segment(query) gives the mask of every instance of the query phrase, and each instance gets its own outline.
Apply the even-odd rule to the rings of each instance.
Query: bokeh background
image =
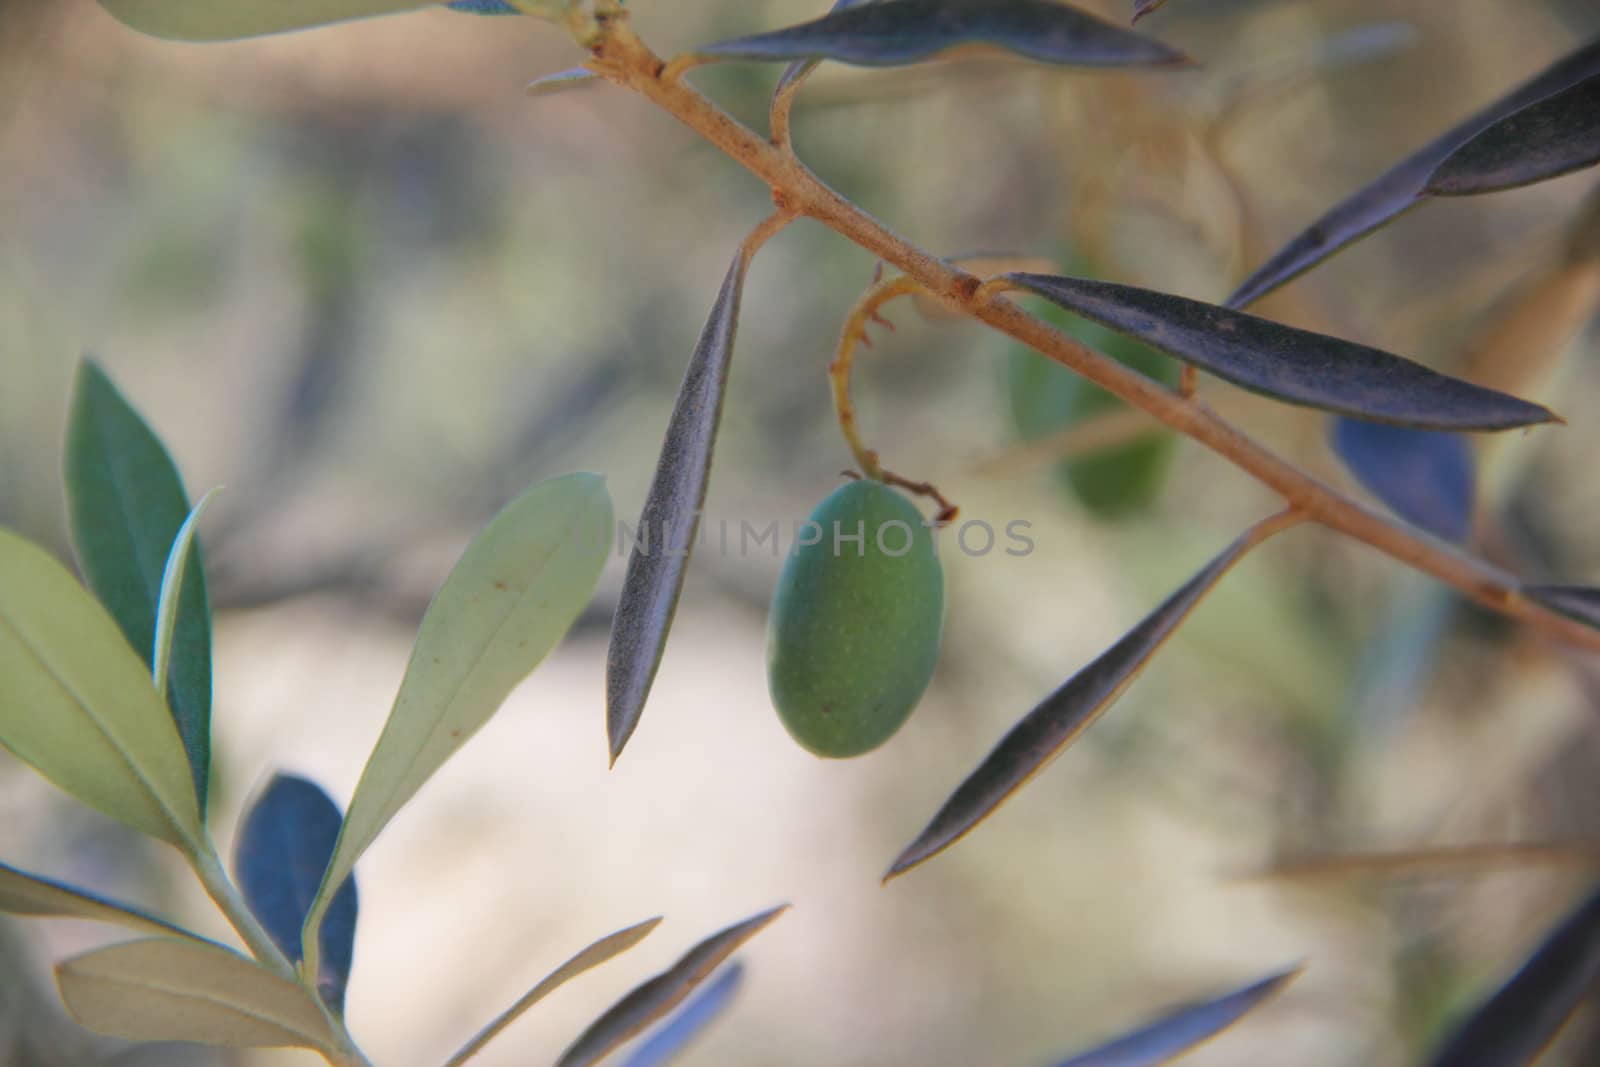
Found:
[[[928,323],[899,303],[857,372],[866,433],[891,467],[936,481],[970,519],[1032,523],[1032,554],[946,555],[949,607],[943,662],[923,706],[892,744],[860,760],[824,763],[789,742],[765,694],[763,627],[778,558],[701,552],[645,719],[615,771],[606,770],[601,669],[622,559],[574,633],[384,835],[359,868],[363,912],[348,1018],[363,1046],[384,1067],[435,1064],[549,969],[596,936],[656,913],[670,918],[641,948],[560,991],[481,1056],[485,1066],[548,1063],[593,1016],[709,931],[784,899],[797,907],[742,954],[750,970],[736,1008],[685,1057],[685,1065],[1046,1065],[1178,1002],[1305,960],[1309,969],[1285,994],[1186,1063],[1408,1065],[1517,962],[1590,880],[1600,825],[1597,665],[1475,610],[1385,558],[1314,528],[1288,533],[1238,568],[1106,719],[967,841],[885,889],[880,873],[1008,726],[1273,503],[1261,489],[1197,446],[1182,446],[1158,503],[1116,523],[1087,514],[1040,465],[982,466],[1016,446],[1004,392],[1007,343],[969,323]],[[77,359],[93,352],[168,441],[193,493],[224,484],[203,529],[219,629],[215,726],[220,835],[276,768],[306,774],[346,801],[393,697],[422,608],[471,532],[530,481],[580,468],[605,474],[622,518],[637,515],[683,365],[735,244],[768,207],[764,188],[668,117],[613,87],[529,100],[524,84],[582,58],[554,27],[436,11],[236,44],[193,46],[140,38],[89,2],[0,4],[0,520],[69,558],[59,471],[66,401]],[[796,109],[799,150],[828,181],[927,249],[1084,256],[1104,277],[1216,301],[1273,247],[1413,148],[1600,30],[1589,0],[1176,0],[1142,27],[1204,61],[1192,73],[1080,73],[981,59],[894,73],[825,68]],[[1262,311],[1451,368],[1504,300],[1548,278],[1595,182],[1592,172],[1499,196],[1428,205],[1292,285]],[[734,523],[801,519],[848,466],[823,376],[844,313],[874,272],[872,258],[812,223],[776,237],[752,268],[708,514]],[[1511,436],[1486,451],[1481,550],[1527,574],[1574,581],[1600,580],[1596,341],[1590,296],[1533,319],[1476,365],[1566,413],[1570,426]],[[137,901],[225,936],[173,856],[66,800],[9,758],[0,767],[0,857]],[[48,964],[113,936],[89,924],[0,923],[0,1059],[12,1064],[312,1063],[309,1054],[125,1048],[75,1029],[53,1001]],[[1401,877],[1252,878],[1283,857],[1532,840],[1578,844],[1543,858]],[[635,0],[636,26],[662,54],[816,15],[819,0]],[[1338,485],[1324,420],[1207,383],[1206,400]],[[726,65],[693,78],[746,121],[760,122],[775,66]],[[1581,1015],[1545,1063],[1600,1062],[1591,1016]],[[1082,3],[1120,20],[1126,3]]]

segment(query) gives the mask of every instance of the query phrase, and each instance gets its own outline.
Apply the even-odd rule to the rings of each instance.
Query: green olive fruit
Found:
[[[918,509],[906,497],[883,483],[862,479],[842,486],[816,507],[786,561],[773,598],[768,625],[768,674],[770,694],[784,726],[799,744],[819,756],[838,758],[860,755],[882,745],[903,725],[928,685],[937,660],[942,631],[944,600],[942,571],[931,532]]]
[[[1056,477],[1087,509],[1104,518],[1122,517],[1150,505],[1161,490],[1177,441],[1170,432],[1158,432],[1127,444],[1063,460],[1056,465]],[[1012,349],[1006,374],[1012,414],[1017,431],[1025,441],[1040,438],[1085,421],[1122,403],[1116,397],[1025,346]],[[1170,385],[1177,381],[1177,366],[1171,359],[1143,345],[1052,306],[1042,311],[1042,316],[1091,347],[1148,376]]]

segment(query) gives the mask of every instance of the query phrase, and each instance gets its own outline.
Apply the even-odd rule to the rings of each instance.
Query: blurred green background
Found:
[[[970,839],[885,889],[878,876],[1008,726],[1274,503],[1264,491],[1198,446],[1179,446],[1165,490],[1146,511],[1110,522],[1081,508],[1041,466],[979,467],[1012,447],[1004,341],[969,323],[928,323],[898,302],[858,366],[856,392],[868,440],[896,471],[936,481],[971,520],[1032,523],[1030,555],[945,553],[949,608],[943,661],[925,703],[893,743],[859,761],[819,762],[787,739],[765,694],[763,627],[778,558],[701,552],[646,717],[615,771],[606,771],[601,673],[620,557],[578,630],[382,838],[361,866],[362,919],[348,1016],[377,1064],[435,1064],[555,964],[598,935],[658,912],[670,921],[641,948],[551,998],[480,1057],[485,1066],[548,1062],[592,1017],[705,933],[783,899],[798,907],[744,953],[751,970],[736,1008],[685,1058],[686,1065],[1046,1065],[1180,1001],[1304,960],[1310,970],[1284,995],[1186,1064],[1406,1065],[1503,975],[1594,875],[1569,861],[1413,880],[1242,878],[1284,855],[1600,837],[1598,665],[1470,608],[1376,553],[1312,528],[1287,533],[1231,575],[1111,714]],[[736,243],[769,207],[760,184],[645,102],[611,86],[528,100],[523,85],[582,57],[552,26],[436,11],[242,43],[196,46],[140,38],[90,4],[0,2],[0,521],[68,556],[59,470],[67,391],[79,354],[95,353],[169,443],[193,493],[225,484],[202,529],[218,617],[216,809],[225,827],[275,768],[306,774],[346,801],[393,697],[422,607],[471,532],[529,481],[579,468],[605,474],[622,518],[637,516],[682,367]],[[796,107],[797,147],[826,180],[928,250],[1082,255],[1103,277],[1214,301],[1329,204],[1600,29],[1589,0],[1175,0],[1140,27],[1204,61],[1181,74],[1059,72],[1012,61],[964,61],[898,72],[823,69]],[[851,462],[831,416],[825,373],[843,316],[874,273],[871,257],[812,223],[776,237],[753,266],[707,515],[734,525],[803,519]],[[1592,171],[1513,193],[1426,206],[1285,289],[1262,312],[1460,370],[1460,350],[1507,296],[1551,265],[1595,181]],[[1535,577],[1599,581],[1595,330],[1561,343],[1533,329],[1488,361],[1569,417],[1568,427],[1512,436],[1487,453],[1482,552]],[[221,929],[173,858],[65,800],[9,758],[0,767],[0,857]],[[12,1064],[220,1062],[207,1050],[127,1050],[72,1028],[52,1000],[48,963],[109,936],[91,925],[0,924],[0,1059]],[[636,27],[661,54],[815,15],[821,0],[634,0]],[[1206,383],[1205,401],[1341,487],[1323,419]],[[777,66],[726,65],[692,77],[740,117],[759,124]],[[1545,1063],[1600,1063],[1592,1018],[1580,1017]],[[263,1053],[236,1062],[311,1063],[309,1054]],[[1083,3],[1120,21],[1129,4]]]

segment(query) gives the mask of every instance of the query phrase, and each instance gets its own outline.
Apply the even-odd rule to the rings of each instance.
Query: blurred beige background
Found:
[[[1450,1019],[1503,976],[1584,885],[1584,872],[1550,866],[1421,882],[1241,882],[1276,855],[1493,841],[1595,839],[1596,668],[1467,608],[1376,554],[1310,528],[1289,533],[1240,567],[1108,717],[967,841],[885,889],[879,875],[1008,726],[1273,503],[1223,462],[1186,445],[1154,511],[1113,525],[1083,513],[1042,470],[984,478],[972,466],[1010,446],[1001,342],[969,324],[927,324],[899,303],[858,372],[867,437],[896,470],[936,480],[971,519],[1032,522],[1032,555],[946,556],[950,616],[936,684],[902,735],[864,759],[823,763],[788,741],[765,695],[763,625],[777,559],[701,554],[644,721],[615,770],[606,771],[601,668],[622,559],[577,630],[381,838],[358,870],[362,905],[349,1023],[382,1067],[435,1064],[548,970],[595,937],[655,913],[669,919],[642,947],[556,994],[481,1056],[484,1066],[548,1063],[594,1015],[710,931],[784,899],[797,907],[751,945],[742,996],[684,1064],[1044,1067],[1157,1011],[1302,960],[1309,970],[1286,994],[1185,1063],[1387,1067],[1414,1062]],[[392,700],[422,606],[472,531],[529,481],[575,469],[603,472],[622,518],[636,517],[683,364],[736,242],[765,213],[765,190],[671,119],[613,87],[527,100],[523,85],[582,58],[551,26],[431,12],[236,44],[194,46],[144,39],[76,0],[0,8],[0,520],[67,555],[59,468],[67,389],[79,354],[94,352],[167,440],[193,492],[226,484],[203,528],[219,625],[215,732],[223,831],[275,768],[309,775],[345,802]],[[1405,153],[1600,30],[1600,13],[1581,0],[1175,0],[1140,27],[1204,60],[1191,74],[1077,73],[991,60],[907,73],[824,69],[797,107],[798,148],[833,185],[931,251],[1080,249],[1109,278],[1216,301],[1268,251]],[[873,274],[870,256],[805,222],[766,247],[751,274],[708,513],[761,526],[806,515],[850,462],[829,409],[824,372],[844,313]],[[1429,205],[1298,282],[1262,311],[1447,366],[1499,296],[1549,259],[1595,181],[1593,172],[1490,198]],[[1488,495],[1499,555],[1545,577],[1598,580],[1594,330],[1528,390],[1555,403],[1572,425],[1505,442]],[[175,860],[64,800],[9,759],[0,765],[0,857],[222,930]],[[6,923],[0,1033],[10,1063],[98,1062],[120,1049],[74,1031],[50,1004],[48,962],[112,936],[83,924]],[[815,15],[821,0],[634,0],[638,29],[662,53]],[[1339,485],[1321,420],[1210,384],[1207,400]],[[775,66],[727,65],[692,77],[742,118],[759,123]],[[1546,1063],[1594,1063],[1593,1020],[1581,1019]],[[1330,61],[1324,42],[1372,26],[1365,62]],[[171,1049],[123,1055],[122,1063],[180,1063]],[[308,1064],[308,1055],[264,1052],[237,1062]]]

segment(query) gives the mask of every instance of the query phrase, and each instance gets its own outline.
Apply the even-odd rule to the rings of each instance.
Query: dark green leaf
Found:
[[[666,1067],[708,1026],[717,1019],[730,1003],[742,984],[743,967],[737,960],[721,971],[713,981],[697,994],[660,1029],[639,1045],[624,1063],[622,1067]]]
[[[303,778],[283,774],[276,775],[242,820],[234,862],[239,886],[249,906],[273,940],[291,962],[300,962],[303,925],[335,846],[343,819],[338,806],[320,787]],[[351,967],[358,908],[356,884],[353,875],[337,891],[323,921],[317,986],[326,1004],[341,1013]]]
[[[194,934],[132,906],[103,897],[72,885],[28,873],[0,862],[0,911],[18,915],[85,919],[118,924],[148,934],[196,938]]]
[[[717,432],[730,369],[747,261],[742,248],[731,264],[694,351],[676,401],[653,480],[646,499],[613,622],[607,661],[607,730],[613,764],[636,728],[663,653],[688,565],[708,485]]]
[[[1189,63],[1183,54],[1163,44],[1052,0],[880,0],[837,8],[822,18],[783,29],[720,42],[696,50],[696,54],[709,58],[778,61],[829,59],[860,66],[891,66],[915,63],[963,45],[988,45],[1048,64],[1082,66],[1175,66]]]
[[[1432,1067],[1519,1067],[1534,1061],[1600,979],[1600,892],[1595,893],[1560,924],[1503,986],[1473,1012],[1429,1061]]]
[[[1216,305],[1137,288],[1090,280],[1031,274],[1007,274],[1007,280],[1105,326],[1131,336],[1239,386],[1284,401],[1366,419],[1422,429],[1457,430],[1498,430],[1557,420],[1544,407],[1446,376],[1415,363],[1373,348],[1290,327]]]
[[[1600,72],[1600,39],[1557,61],[1533,79],[1463,121],[1330,210],[1313,225],[1293,239],[1237,288],[1224,303],[1233,309],[1247,306],[1416,205],[1425,197],[1424,187],[1435,168],[1461,144],[1503,117]]]
[[[1527,585],[1521,590],[1524,595],[1543,606],[1586,623],[1600,630],[1600,588],[1570,585]]]
[[[1432,195],[1469,195],[1497,191],[1540,182],[1600,163],[1600,75],[1595,75],[1499,120],[1459,147],[1435,169],[1425,190]]]
[[[1057,1067],[1158,1067],[1226,1029],[1280,990],[1301,973],[1298,968],[1268,977],[1209,1001],[1180,1008],[1124,1036],[1061,1062]]]
[[[445,1067],[457,1067],[474,1056],[528,1010],[564,984],[634,947],[656,928],[662,920],[656,917],[613,933],[589,945],[548,975],[480,1031],[445,1063]]]
[[[1019,721],[949,798],[930,823],[896,859],[885,876],[885,881],[908,871],[951,846],[991,814],[1030,778],[1041,771],[1118,699],[1175,630],[1227,571],[1253,547],[1279,527],[1271,519],[1243,535],[1093,662],[1083,668]]]
[[[485,15],[517,15],[522,13],[502,0],[450,0],[449,6],[452,10],[470,14]]]
[[[669,969],[637,987],[593,1023],[561,1056],[556,1067],[585,1067],[596,1062],[673,1009],[694,991],[720,964],[785,911],[789,905],[782,905],[722,930],[696,945]]]
[[[151,665],[155,654],[157,617],[168,554],[191,511],[179,474],[162,443],[94,361],[85,359],[78,370],[67,431],[65,474],[70,525],[77,556],[87,584],[106,607],[133,648]],[[203,819],[209,773],[211,685],[211,619],[198,542],[190,550],[175,616],[166,695],[188,759]]]
[[[1475,460],[1471,445],[1463,436],[1341,418],[1334,421],[1330,440],[1336,453],[1359,482],[1400,517],[1439,538],[1454,543],[1464,543],[1471,534],[1475,499]]]

